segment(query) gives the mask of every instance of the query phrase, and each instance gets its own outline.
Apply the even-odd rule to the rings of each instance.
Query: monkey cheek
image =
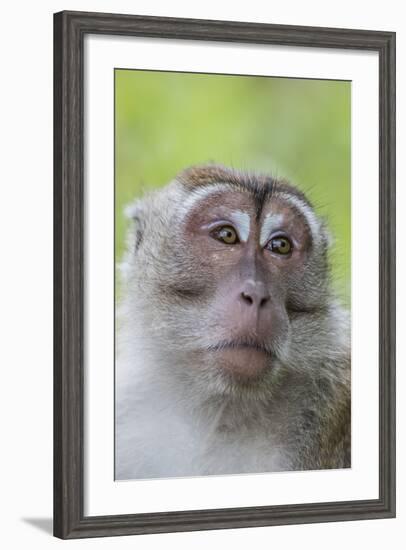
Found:
[[[230,348],[214,352],[213,355],[214,355],[213,359],[217,368],[221,369],[226,373],[238,379],[253,379],[258,377],[267,369],[271,368],[271,356],[263,351],[250,348]]]

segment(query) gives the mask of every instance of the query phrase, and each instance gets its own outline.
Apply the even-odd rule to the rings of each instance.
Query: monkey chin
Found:
[[[267,369],[271,367],[272,356],[264,350],[257,349],[254,347],[230,347],[214,352],[215,356],[215,361],[218,367],[238,381],[252,381],[261,377]]]

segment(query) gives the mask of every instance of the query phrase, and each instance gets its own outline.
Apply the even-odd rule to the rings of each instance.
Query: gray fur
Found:
[[[216,321],[210,318],[208,300],[201,295],[196,270],[200,269],[188,259],[187,244],[177,230],[180,222],[187,213],[184,206],[196,190],[187,187],[180,179],[138,201],[127,212],[135,220],[129,234],[126,253],[122,266],[122,294],[117,317],[118,332],[116,366],[116,479],[150,478],[350,467],[350,316],[331,295],[327,260],[328,234],[320,220],[320,235],[323,245],[312,253],[299,281],[294,273],[288,282],[287,331],[284,340],[276,344],[277,361],[274,368],[258,381],[235,383],[195,355],[196,341],[207,346],[211,343],[211,332],[216,330]],[[194,282],[189,294],[172,292],[166,289],[184,287],[192,278]],[[205,266],[203,257],[200,270],[204,273]]]

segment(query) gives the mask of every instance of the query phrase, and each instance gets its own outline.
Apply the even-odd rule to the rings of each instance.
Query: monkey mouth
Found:
[[[265,343],[251,339],[238,339],[234,340],[224,340],[208,347],[208,351],[211,352],[215,366],[222,371],[227,373],[237,380],[242,380],[255,379],[259,377],[272,366],[272,361],[275,356],[274,352]]]
[[[213,345],[208,346],[207,350],[210,351],[238,350],[250,350],[254,351],[261,352],[273,358],[275,355],[274,351],[266,344],[262,342],[258,341],[254,339],[245,338],[243,339],[227,340],[223,340]]]

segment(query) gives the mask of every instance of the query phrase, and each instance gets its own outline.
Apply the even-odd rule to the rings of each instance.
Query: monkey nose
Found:
[[[240,299],[245,305],[249,306],[253,306],[259,309],[264,307],[270,301],[270,296],[266,287],[262,282],[254,281],[248,281],[244,286],[240,294]]]

